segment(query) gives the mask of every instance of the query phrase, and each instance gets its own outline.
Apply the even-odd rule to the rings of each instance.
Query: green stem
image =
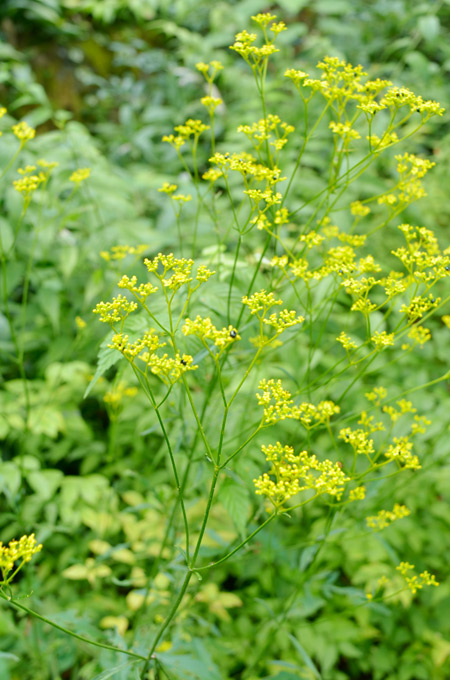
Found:
[[[15,608],[23,611],[37,619],[57,629],[74,638],[93,646],[99,647],[105,649],[134,657],[141,660],[146,660],[146,657],[137,653],[92,640],[84,636],[78,634],[66,628],[43,616],[22,604],[10,598],[0,591],[0,597],[10,605]]]

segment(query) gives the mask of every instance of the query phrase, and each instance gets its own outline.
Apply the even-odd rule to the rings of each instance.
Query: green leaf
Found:
[[[440,22],[438,17],[430,14],[430,15],[421,16],[418,20],[418,29],[422,36],[426,41],[432,41],[436,38],[439,33],[440,29]]]
[[[94,677],[92,680],[105,680],[108,678],[112,677],[119,672],[137,663],[139,660],[132,660],[121,664],[117,666],[112,667],[109,669],[107,669]]]
[[[303,660],[306,665],[312,672],[315,678],[322,680],[322,676],[312,660],[300,643],[292,634],[289,634],[289,637],[294,646],[300,654]]]
[[[165,666],[171,672],[176,674],[177,680],[222,680],[221,676],[217,668],[208,655],[207,658],[199,659],[187,654],[180,654],[178,655],[166,653],[159,653],[158,658],[164,670]]]
[[[20,488],[21,478],[20,469],[16,463],[11,461],[5,461],[0,468],[0,491],[9,493],[13,498]]]
[[[235,526],[241,536],[245,536],[245,530],[251,510],[252,504],[249,498],[248,490],[242,485],[230,479],[226,479],[219,491],[218,498],[227,511]]]
[[[107,338],[102,342],[98,356],[97,368],[95,373],[84,394],[84,399],[88,396],[99,379],[99,378],[103,376],[106,371],[120,361],[123,357],[116,349],[108,348],[107,345],[110,341],[112,335],[108,334]]]
[[[51,438],[56,438],[59,432],[63,432],[65,428],[64,419],[59,409],[45,405],[42,406],[33,410],[30,417],[29,426],[31,431],[35,434],[44,434]]]
[[[48,500],[53,496],[61,481],[63,474],[60,470],[53,469],[37,471],[31,472],[26,479],[37,495],[44,500]]]
[[[18,662],[19,661],[20,661],[19,657],[11,653],[0,651],[0,659],[5,659]]]

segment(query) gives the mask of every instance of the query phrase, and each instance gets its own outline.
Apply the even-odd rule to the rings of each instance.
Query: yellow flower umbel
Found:
[[[68,180],[74,183],[78,186],[78,185],[89,177],[91,172],[90,168],[80,168],[73,172]]]
[[[13,134],[20,140],[22,147],[27,143],[25,142],[32,140],[35,136],[36,132],[34,128],[30,127],[25,121],[23,121],[16,124],[12,127]]]
[[[136,386],[128,386],[124,381],[120,381],[119,383],[106,392],[103,398],[104,402],[106,403],[113,413],[118,411],[121,409],[124,398],[133,398],[139,392]]]
[[[295,310],[290,310],[284,309],[267,317],[267,313],[271,307],[281,305],[282,301],[276,298],[272,292],[268,293],[264,290],[262,290],[253,294],[249,297],[245,295],[242,299],[242,303],[247,306],[250,310],[251,315],[255,315],[260,320],[260,335],[257,340],[257,344],[262,347],[274,342],[278,336],[282,334],[286,329],[304,322],[304,317],[298,316]],[[267,337],[264,333],[264,326],[268,326],[274,329],[275,333],[271,337]]]
[[[113,298],[112,302],[99,302],[92,312],[99,315],[101,322],[108,323],[112,326],[114,324],[120,322],[123,326],[123,323],[130,313],[136,310],[138,306],[136,302],[129,301],[126,297],[119,294],[118,296]]]
[[[210,270],[204,265],[199,265],[195,279],[197,283],[192,289],[189,284],[194,280],[192,270],[194,263],[193,259],[179,258],[175,258],[172,253],[165,255],[160,253],[152,260],[144,259],[144,263],[149,271],[161,282],[164,287],[175,292],[180,289],[183,285],[188,285],[189,290],[192,292],[198,288],[201,284],[209,279],[215,272]]]
[[[392,511],[381,510],[374,516],[370,516],[365,519],[368,527],[378,530],[384,529],[397,519],[401,519],[411,514],[407,507],[396,503],[394,506]]]
[[[349,479],[342,470],[340,465],[327,459],[321,462],[314,455],[310,455],[306,450],[295,456],[293,447],[283,446],[278,441],[275,445],[261,446],[268,462],[272,464],[271,470],[254,480],[257,495],[266,495],[275,508],[279,509],[292,497],[305,490],[314,490],[317,495],[326,493],[335,497],[339,500],[344,490],[345,484]]]
[[[426,570],[418,575],[417,574],[407,575],[414,570],[415,566],[407,562],[401,562],[396,568],[404,578],[407,585],[411,592],[415,595],[419,589],[421,589],[425,586],[440,586],[436,579],[435,575],[431,574]]]
[[[30,561],[34,554],[42,550],[42,545],[37,543],[34,534],[21,536],[20,540],[13,540],[9,542],[8,546],[4,546],[0,541],[0,568],[2,575],[2,581],[1,585],[8,585],[24,564]]]
[[[215,356],[219,356],[234,342],[241,339],[236,329],[231,325],[220,330],[216,328],[209,317],[203,318],[198,316],[193,320],[186,318],[182,331],[185,336],[193,335],[199,338],[211,354],[210,347],[207,341],[212,341],[214,345],[219,349]]]
[[[256,394],[259,405],[264,407],[262,422],[265,425],[270,425],[285,419],[290,419],[299,420],[306,429],[322,424],[327,426],[332,416],[340,412],[340,407],[335,404],[331,401],[322,401],[315,405],[306,402],[299,405],[294,405],[291,393],[282,386],[281,380],[276,381],[273,379],[268,380],[262,379],[257,387],[263,391]]]
[[[417,455],[412,454],[413,443],[405,436],[401,437],[394,437],[393,440],[394,443],[390,445],[384,454],[388,461],[397,463],[401,467],[405,469],[417,470],[421,468]]]

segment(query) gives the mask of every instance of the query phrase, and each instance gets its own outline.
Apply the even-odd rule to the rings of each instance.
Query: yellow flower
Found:
[[[367,526],[379,530],[384,529],[396,520],[410,515],[410,512],[407,507],[396,503],[394,506],[392,511],[381,510],[374,516],[367,517],[366,520]]]
[[[329,460],[319,461],[315,455],[311,455],[305,450],[296,455],[292,446],[282,446],[279,441],[274,445],[262,446],[262,450],[271,466],[269,473],[265,473],[254,481],[257,495],[265,495],[275,507],[280,508],[289,499],[304,490],[313,489],[317,495],[326,493],[334,496],[339,500],[344,490],[344,485],[349,479],[342,470],[340,464]]]
[[[34,138],[36,131],[31,127],[24,121],[23,121],[13,125],[12,129],[15,136],[20,140],[23,145],[28,141]]]
[[[90,172],[91,172],[90,168],[80,168],[73,172],[68,180],[76,184],[79,184],[90,176]]]
[[[3,583],[8,583],[21,568],[24,564],[32,559],[33,555],[42,550],[42,544],[37,544],[34,534],[21,536],[20,540],[11,540],[7,546],[0,542],[0,569],[2,573]],[[9,575],[11,571],[15,568],[13,574]],[[19,561],[19,565],[15,566]]]
[[[167,193],[165,194],[171,195],[178,188],[176,184],[169,184],[168,182],[164,182],[162,186],[158,190],[158,192]]]

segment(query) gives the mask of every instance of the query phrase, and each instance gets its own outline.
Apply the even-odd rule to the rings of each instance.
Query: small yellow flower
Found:
[[[23,145],[28,141],[34,138],[36,133],[35,129],[31,127],[24,121],[23,121],[13,125],[12,129],[15,136],[20,140]]]
[[[173,194],[176,190],[178,188],[176,184],[169,184],[168,182],[164,182],[162,186],[158,190],[158,192],[165,193],[169,195]]]
[[[90,172],[91,172],[90,168],[80,168],[73,172],[68,180],[76,184],[79,184],[85,180],[90,176]]]
[[[355,201],[351,203],[350,210],[352,215],[355,216],[359,217],[363,217],[369,214],[370,212],[370,208],[366,205],[365,205],[360,201]]]
[[[368,527],[379,530],[386,528],[393,522],[398,519],[400,519],[410,515],[409,509],[404,505],[396,503],[394,506],[392,511],[381,510],[374,516],[367,517],[366,522]]]
[[[365,500],[366,490],[365,486],[360,486],[350,490],[349,495],[349,501],[353,502],[354,501],[361,500]]]
[[[265,495],[276,508],[283,507],[285,502],[302,491],[310,489],[315,490],[316,494],[330,494],[339,500],[344,490],[345,484],[349,479],[342,470],[340,464],[329,460],[319,461],[315,455],[311,455],[305,450],[296,455],[292,446],[283,446],[278,442],[274,445],[262,446],[262,450],[271,466],[269,473],[265,473],[254,481],[257,495]]]
[[[9,583],[16,573],[21,569],[23,565],[31,560],[34,554],[40,552],[42,548],[42,544],[37,544],[34,534],[21,536],[20,540],[11,540],[7,546],[0,542],[0,569],[2,573],[2,579],[3,583]],[[9,573],[13,570],[13,574]],[[20,562],[18,566],[15,565]]]

